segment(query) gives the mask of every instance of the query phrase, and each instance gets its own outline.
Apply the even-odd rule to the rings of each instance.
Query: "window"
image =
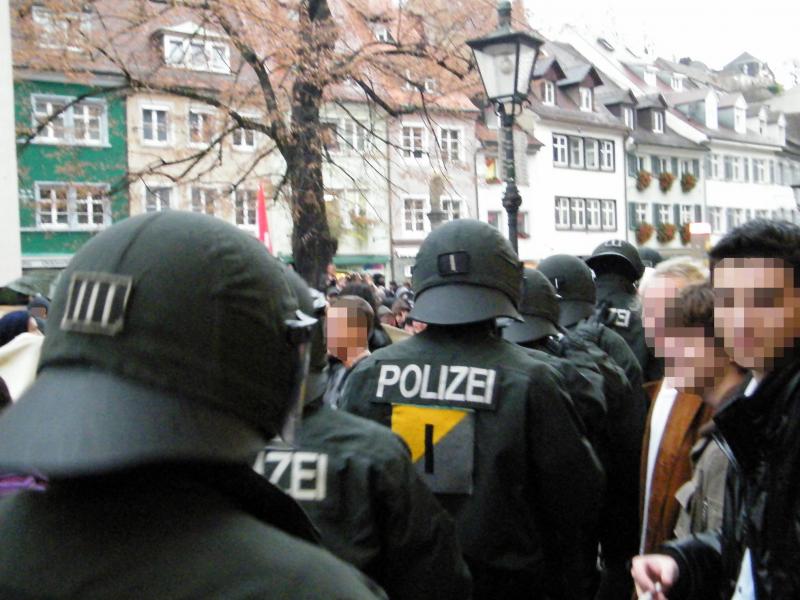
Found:
[[[543,103],[547,105],[555,105],[555,84],[551,81],[545,80],[543,84]]]
[[[213,136],[213,114],[197,110],[190,110],[188,115],[189,131],[189,143],[195,145],[207,145],[211,143]]]
[[[587,169],[597,170],[599,167],[599,140],[587,139],[585,141],[585,161]]]
[[[657,75],[658,69],[649,66],[644,69],[643,77],[646,85],[655,87],[657,84]]]
[[[736,208],[732,209],[729,209],[729,224],[730,228],[734,228],[744,224],[745,220],[745,213],[744,209],[740,208]]]
[[[71,144],[78,145],[101,145],[107,141],[107,115],[105,102],[98,100],[86,100],[70,105],[74,98],[62,96],[33,95],[31,98],[33,115],[32,122],[33,127],[38,128],[45,125],[35,139],[37,143]]]
[[[145,212],[159,212],[171,209],[171,195],[172,191],[170,187],[147,187],[145,194]]]
[[[764,135],[766,131],[767,123],[767,122],[766,118],[759,118],[759,133],[760,135]]]
[[[623,120],[625,125],[631,129],[635,128],[635,113],[632,107],[624,106],[622,109]]]
[[[39,186],[37,189],[36,205],[37,219],[37,224],[42,227],[55,226],[69,226],[68,191],[68,187],[64,185],[52,186]]]
[[[593,91],[591,88],[581,87],[579,88],[580,100],[580,110],[590,112],[593,110]]]
[[[567,137],[563,135],[557,135],[553,134],[553,158],[555,166],[568,166],[569,162],[568,158],[567,141]]]
[[[250,129],[237,128],[232,133],[232,144],[234,149],[249,151],[255,149],[255,131]]]
[[[734,129],[737,131],[743,131],[745,127],[745,109],[739,108],[734,108]]]
[[[724,165],[724,179],[727,181],[731,181],[734,177],[733,172],[734,174],[733,163],[733,157],[727,155],[723,157]]]
[[[403,126],[402,131],[402,148],[403,156],[410,157],[421,158],[423,155],[423,128],[418,126]]]
[[[344,147],[349,151],[353,151],[357,153],[363,153],[366,149],[366,130],[361,124],[352,119],[347,118],[342,121],[341,134],[344,141]]]
[[[601,219],[600,200],[594,199],[586,199],[586,218],[587,228],[591,230],[601,230]]]
[[[679,92],[684,90],[684,77],[677,74],[673,74],[671,80],[671,86],[673,90]]]
[[[600,144],[600,166],[602,170],[609,171],[614,171],[614,141],[602,140]]]
[[[98,229],[110,223],[110,214],[107,196],[108,187],[104,185],[79,184],[75,185],[59,184],[36,184],[36,221],[38,226],[42,228],[87,229]]]
[[[658,176],[662,173],[670,171],[670,159],[663,157],[651,156],[652,169],[652,173],[656,176]]]
[[[757,209],[756,211],[755,209],[755,217],[758,219],[768,219],[769,217],[769,211],[767,210],[761,210]]]
[[[436,80],[432,78],[426,78],[424,81],[424,92],[432,94],[436,93],[437,87]]]
[[[742,181],[742,170],[741,159],[738,157],[731,157],[732,171],[732,180],[737,181]]]
[[[656,215],[657,217],[656,222],[659,224],[664,223],[668,223],[671,221],[670,216],[670,206],[666,204],[656,204],[657,210]]]
[[[501,211],[487,211],[487,223],[494,228],[499,230],[501,226]]]
[[[569,198],[561,197],[555,197],[555,225],[557,229],[569,229],[570,225],[570,203]]]
[[[386,27],[379,27],[375,30],[375,34],[377,41],[385,43],[394,43],[394,39],[389,31]]]
[[[601,200],[602,208],[602,229],[605,231],[616,231],[617,227],[616,218],[616,200]]]
[[[581,168],[584,166],[583,145],[583,138],[575,137],[569,137],[570,162],[570,166],[574,168]]]
[[[194,212],[202,213],[213,216],[215,213],[217,194],[216,190],[209,188],[205,188],[193,187],[191,191],[191,210]]]
[[[425,228],[424,200],[420,199],[412,199],[406,198],[404,201],[404,224],[406,232],[423,232]]]
[[[528,211],[521,211],[517,213],[517,231],[518,237],[526,238],[530,237]]]
[[[658,133],[663,133],[664,129],[664,116],[663,112],[659,111],[653,111],[652,116],[653,114],[653,132]]]
[[[440,143],[442,160],[446,162],[458,162],[460,157],[459,134],[459,130],[455,129],[444,129],[440,129]]]
[[[256,211],[257,194],[254,190],[236,189],[234,198],[235,220],[237,226],[255,226],[257,222]]]
[[[571,229],[586,229],[585,214],[585,199],[573,198],[570,201],[570,205]]]
[[[461,201],[457,199],[441,199],[441,207],[442,211],[446,214],[446,220],[450,221],[462,218],[461,217]]]
[[[230,60],[230,51],[228,45],[222,42],[199,39],[170,35],[165,35],[163,42],[164,61],[168,66],[193,70],[223,73],[231,73]]]
[[[153,144],[167,144],[169,141],[169,132],[168,111],[163,108],[148,108],[142,108],[142,130],[141,128],[142,141]]]
[[[679,208],[679,215],[680,217],[678,225],[682,225],[694,222],[694,205],[688,205],[682,204]]]
[[[764,161],[763,159],[753,159],[753,183],[766,183],[766,173]]]
[[[717,154],[711,154],[711,171],[710,176],[714,179],[720,179],[720,156]]]
[[[713,232],[718,233],[724,232],[723,223],[723,215],[721,207],[708,207],[709,219],[711,227]]]
[[[647,211],[648,207],[646,203],[633,203],[633,221],[632,226],[635,227],[644,222],[648,222]]]
[[[324,149],[330,153],[334,153],[339,152],[340,148],[339,139],[339,126],[337,120],[325,120],[320,123],[321,127],[321,136]]]
[[[56,49],[66,49],[73,52],[80,52],[82,48],[82,42],[91,31],[92,27],[92,16],[90,12],[67,12],[55,14],[50,10],[41,6],[34,6],[32,10],[32,18],[38,34],[38,45],[43,48]]]

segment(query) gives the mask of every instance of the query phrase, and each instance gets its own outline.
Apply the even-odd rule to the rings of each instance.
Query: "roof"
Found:
[[[631,136],[635,143],[640,146],[660,146],[692,150],[707,151],[706,147],[681,136],[676,133],[667,126],[662,134],[658,134],[645,129],[638,128],[633,131]]]
[[[603,85],[599,89],[595,90],[595,99],[600,103],[606,106],[610,106],[618,104],[630,104],[634,105],[638,102],[630,90],[613,87],[607,85]]]
[[[694,62],[690,65],[686,65],[681,63],[670,61],[659,57],[655,62],[656,66],[668,70],[685,75],[694,81],[710,85],[716,85],[716,79],[714,74],[706,67],[702,63]]]
[[[709,93],[715,93],[714,90],[707,88],[699,88],[699,89],[682,92],[665,93],[665,98],[670,106],[678,106],[686,104],[693,104],[693,103],[705,100]]]
[[[739,100],[744,100],[742,94],[738,93],[732,93],[728,94],[724,94],[720,95],[719,101],[719,105],[718,105],[720,109],[734,107]]]
[[[741,64],[746,63],[755,62],[762,63],[764,62],[755,57],[751,54],[747,52],[744,52],[738,56],[738,57],[726,64],[723,68],[724,71],[731,67],[734,67]]]
[[[475,133],[476,137],[485,147],[494,149],[498,144],[499,131],[491,129],[479,120],[476,124]],[[545,145],[540,141],[531,133],[525,130],[515,123],[514,130],[524,132],[528,141],[527,147],[528,151],[535,151]]]
[[[637,100],[637,109],[656,108],[667,108],[667,103],[663,95],[659,93],[656,94],[650,94],[642,97]]]
[[[557,82],[560,87],[565,87],[581,83],[586,77],[590,75],[593,70],[593,66],[587,64],[572,67],[565,70],[565,77]]]
[[[226,37],[223,33],[215,32],[205,28],[191,21],[187,21],[174,26],[162,27],[156,31],[185,35],[201,39],[208,38],[213,38],[222,39]]]
[[[559,80],[564,78],[566,76],[564,71],[558,61],[555,57],[551,57],[543,61],[539,61],[535,64],[532,79],[537,79],[544,76],[551,68],[555,69]]]
[[[531,107],[532,111],[543,119],[562,122],[579,125],[592,126],[626,132],[630,130],[608,111],[605,107],[597,106],[595,112],[590,112],[582,111],[576,108],[569,109],[558,106],[543,105],[538,99],[532,98],[531,103]]]

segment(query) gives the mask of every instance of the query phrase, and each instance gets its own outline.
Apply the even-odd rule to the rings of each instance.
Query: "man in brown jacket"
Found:
[[[640,553],[649,553],[674,536],[674,530],[681,507],[674,494],[692,476],[691,450],[697,440],[701,426],[711,418],[711,412],[699,396],[677,392],[668,379],[645,386],[651,399],[642,450],[640,490],[642,511]],[[643,319],[647,341],[654,349],[657,356],[664,356],[666,341],[666,322],[669,311],[676,305],[681,289],[690,284],[705,281],[704,267],[687,258],[678,258],[661,263],[643,291]]]

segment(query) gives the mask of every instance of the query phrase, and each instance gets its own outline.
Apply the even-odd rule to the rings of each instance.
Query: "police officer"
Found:
[[[593,343],[607,354],[624,370],[629,382],[634,390],[642,389],[643,381],[642,369],[635,355],[622,337],[612,329],[594,319],[597,293],[592,272],[585,262],[574,256],[559,253],[543,260],[536,266],[549,280],[558,294],[560,310],[559,324],[563,327],[583,340]],[[642,391],[643,410],[647,403]]]
[[[503,329],[503,336],[513,342],[545,352],[561,363],[557,368],[566,376],[570,393],[587,428],[589,437],[600,457],[607,475],[607,490],[594,545],[596,550],[598,533],[602,549],[603,575],[597,599],[609,599],[629,597],[633,589],[626,562],[636,554],[639,510],[638,503],[639,462],[642,436],[642,412],[640,395],[635,394],[621,368],[601,350],[586,343],[558,325],[560,315],[558,295],[548,279],[541,271],[526,268],[520,308],[524,321],[510,324]],[[569,375],[570,369],[580,371],[584,384]],[[603,412],[594,409],[599,405],[603,407]]]
[[[623,240],[614,239],[601,243],[586,260],[587,265],[593,270],[596,276],[597,301],[595,310],[598,320],[613,329],[623,337],[635,355],[643,372],[645,382],[661,379],[660,365],[646,343],[641,318],[641,303],[635,287],[645,271],[645,267],[637,249],[631,244]]]
[[[311,352],[312,359],[305,403],[293,446],[273,445],[260,452],[255,463],[255,469],[298,501],[320,531],[324,545],[339,557],[353,564],[380,584],[392,600],[463,600],[471,595],[471,579],[457,541],[454,522],[416,474],[405,446],[399,438],[386,428],[367,420],[332,408],[322,401],[325,390],[325,345],[320,335],[315,335]],[[291,271],[288,275],[303,312],[323,318],[324,302],[314,307],[308,288],[299,276]],[[322,332],[322,324],[318,321],[314,334]]]
[[[592,579],[579,557],[586,524],[595,522],[596,500],[603,491],[603,471],[585,438],[557,371],[529,357],[525,350],[496,336],[495,318],[520,318],[517,312],[523,269],[508,242],[493,227],[479,221],[462,219],[445,224],[431,233],[421,246],[412,275],[417,300],[410,317],[429,325],[419,334],[374,353],[355,367],[342,396],[344,409],[389,426],[408,443],[416,470],[455,519],[460,541],[474,580],[475,598],[586,598],[587,581]]]
[[[24,396],[0,417],[0,470],[35,470],[49,477],[46,493],[24,492],[0,502],[0,596],[7,598],[198,598],[375,598],[384,596],[356,570],[315,545],[314,530],[297,504],[251,470],[252,459],[279,430],[303,386],[306,347],[313,319],[301,313],[281,267],[254,238],[213,217],[176,211],[129,218],[95,237],[75,255],[62,276],[53,301],[49,333],[42,351],[38,379]]]

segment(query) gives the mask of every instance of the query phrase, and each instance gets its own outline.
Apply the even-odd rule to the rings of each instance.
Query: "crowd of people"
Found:
[[[321,285],[310,287],[249,236],[214,218],[175,211],[131,218],[96,236],[77,253],[60,278],[52,303],[42,296],[0,318],[0,496],[0,598],[321,598],[603,600],[645,599],[800,599],[800,228],[787,222],[753,220],[729,232],[703,257],[663,257],[611,238],[586,258],[557,253],[525,267],[500,232],[479,220],[454,220],[431,231],[419,250],[411,281],[387,283],[383,274],[339,273],[333,263]]]

